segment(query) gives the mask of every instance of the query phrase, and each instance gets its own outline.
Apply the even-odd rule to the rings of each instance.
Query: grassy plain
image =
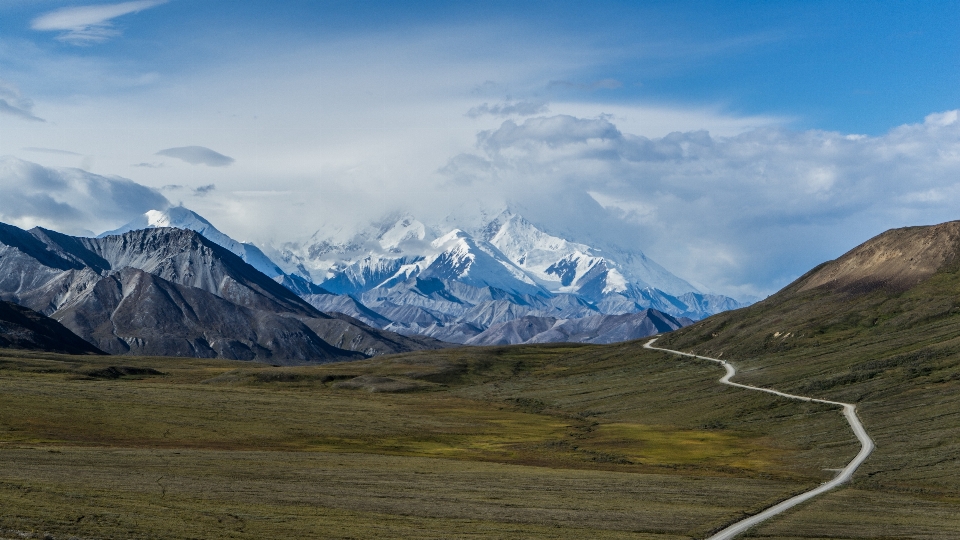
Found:
[[[836,409],[721,386],[717,366],[641,349],[640,342],[606,346],[549,345],[501,348],[460,348],[309,367],[282,368],[242,362],[160,358],[76,357],[6,351],[0,354],[0,537],[26,532],[58,538],[643,538],[699,538],[744,514],[822,482],[854,455],[858,446]]]

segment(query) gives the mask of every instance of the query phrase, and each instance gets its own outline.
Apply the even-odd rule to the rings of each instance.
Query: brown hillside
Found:
[[[939,270],[956,262],[960,246],[960,221],[952,221],[937,225],[910,227],[890,230],[871,239],[838,258],[819,267],[790,287],[796,292],[802,292],[823,286],[831,289],[860,290],[871,290],[877,288],[905,290],[930,277]]]

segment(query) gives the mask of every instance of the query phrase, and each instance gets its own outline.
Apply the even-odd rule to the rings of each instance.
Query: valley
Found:
[[[745,512],[753,512],[827,479],[858,450],[840,417],[828,407],[756,395],[718,385],[714,368],[645,349],[637,342],[604,346],[552,345],[435,351],[316,366],[278,367],[220,360],[151,358],[78,357],[9,351],[0,360],[0,501],[0,524],[10,530],[48,531],[55,538],[207,537],[240,538],[298,534],[327,537],[412,536],[523,537],[674,538],[703,537]]]
[[[960,540],[960,0],[933,2],[377,2],[102,0],[0,1],[0,540],[257,540],[266,539],[607,540]]]
[[[192,229],[154,226],[91,239],[0,224],[0,293],[19,304],[2,303],[0,366],[0,517],[6,535],[36,530],[54,538],[253,537],[298,535],[347,538],[464,535],[468,537],[729,538],[949,538],[959,535],[960,427],[960,222],[892,230],[811,271],[767,300],[695,322],[636,304],[628,313],[590,315],[611,299],[509,290],[510,261],[484,263],[503,253],[458,232],[439,243],[455,246],[391,284],[348,295],[334,294],[304,277],[270,276],[244,260],[270,261],[262,251],[220,237],[197,215],[199,227],[229,248]],[[475,317],[472,334],[450,318],[466,347],[396,331],[401,316],[430,323],[438,305]],[[500,274],[499,288],[466,271],[453,279],[433,266],[436,261],[467,271],[479,260]],[[866,434],[852,431],[837,407],[858,415],[877,447],[871,455]],[[656,334],[658,351],[630,338]],[[558,317],[530,314],[534,306],[558,310]],[[758,524],[777,505],[788,509]],[[183,521],[164,520],[170,509]],[[728,370],[718,382],[717,362]]]

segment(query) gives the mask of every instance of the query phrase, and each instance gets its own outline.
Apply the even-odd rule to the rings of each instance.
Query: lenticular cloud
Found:
[[[94,230],[102,230],[115,227],[150,209],[167,207],[171,204],[164,196],[154,190],[124,178],[99,176],[79,169],[50,168],[11,157],[2,157],[0,163],[0,221],[26,228],[41,226],[70,234],[89,235]]]
[[[193,165],[205,165],[213,167],[221,167],[231,165],[235,160],[232,158],[224,155],[202,146],[188,146],[165,149],[155,153],[158,155],[176,158]]]

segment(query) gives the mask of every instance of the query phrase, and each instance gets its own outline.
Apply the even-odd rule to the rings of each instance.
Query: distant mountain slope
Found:
[[[935,494],[940,501],[960,499],[960,272],[960,220],[933,226],[896,228],[871,239],[835,260],[821,264],[766,300],[745,308],[718,314],[660,338],[657,345],[730,360],[739,366],[738,382],[834,400],[857,403],[858,413],[876,443],[876,450],[855,475],[853,486],[863,501],[894,492]]]
[[[117,229],[101,233],[97,238],[121,235],[128,232],[147,229],[164,228],[176,228],[194,231],[216,244],[230,251],[262,273],[296,292],[308,294],[321,291],[310,283],[299,276],[288,276],[259,248],[251,243],[239,242],[218,230],[214,225],[198,214],[182,206],[177,206],[161,210],[150,210],[134,220]]]
[[[104,352],[95,347],[66,328],[58,322],[39,313],[11,302],[0,301],[0,348],[37,350],[67,354],[104,354]]]
[[[120,354],[176,355],[267,360],[278,364],[327,361],[435,347],[439,344],[428,340],[405,337],[369,327],[361,323],[323,314],[298,296],[243,261],[238,256],[191,230],[167,228],[144,229],[96,239],[73,237],[38,228],[28,231],[0,224],[0,297],[48,314],[101,349]]]
[[[590,291],[589,295],[596,296],[616,292],[625,292],[629,283],[638,288],[655,288],[668,294],[677,295],[689,292],[699,292],[694,286],[672,274],[639,251],[631,254],[621,253],[620,260],[613,260],[608,256],[589,246],[569,241],[546,233],[519,215],[505,210],[479,231],[479,236],[498,248],[515,263],[553,291],[566,292]]]
[[[549,317],[526,316],[495,325],[468,340],[467,345],[500,345],[530,343],[572,342],[585,343],[613,343],[638,339],[665,332],[676,330],[693,322],[688,320],[681,321],[655,310],[646,310],[642,312],[619,315],[597,315],[575,319],[557,319]]]

